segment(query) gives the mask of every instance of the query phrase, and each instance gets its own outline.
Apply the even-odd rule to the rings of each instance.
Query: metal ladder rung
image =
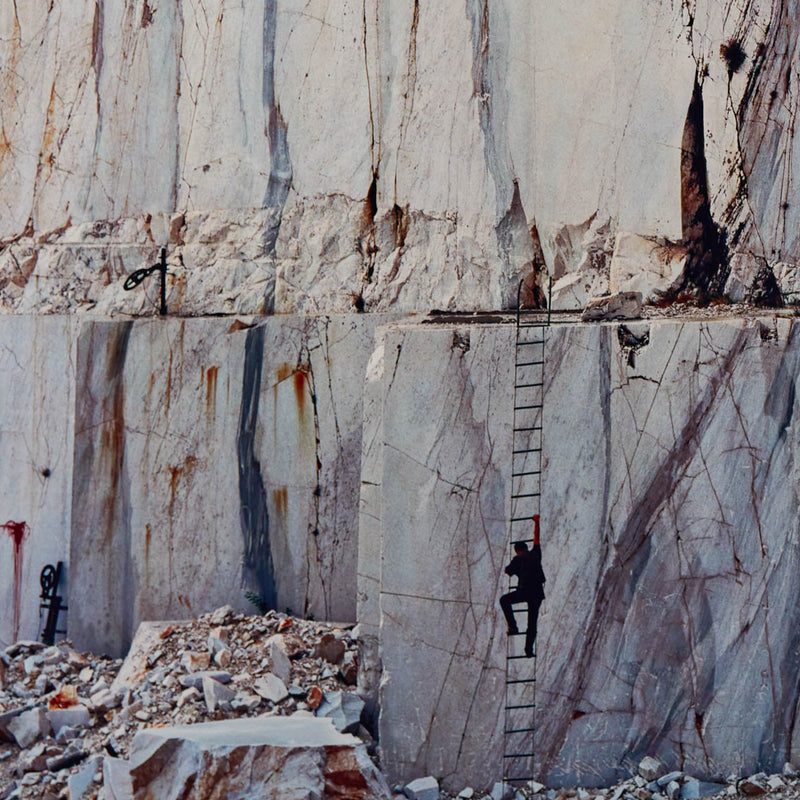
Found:
[[[532,382],[534,383],[515,384],[515,388],[517,389],[534,388],[544,386],[543,382]]]
[[[517,369],[524,367],[533,366],[544,365],[544,360],[538,360],[534,361],[517,363],[516,366]]]
[[[505,706],[505,710],[511,710],[531,708],[535,708],[535,704],[523,704],[519,705],[509,705]]]
[[[533,683],[537,682],[535,678],[527,678],[525,679],[517,679],[507,680],[506,683],[508,685],[512,684]]]
[[[522,432],[541,431],[543,429],[541,425],[537,426],[532,426],[518,427],[513,429],[514,433]]]
[[[527,471],[512,473],[512,477],[518,477],[532,475],[541,474],[541,470],[534,470],[530,471]]]
[[[537,497],[541,496],[541,492],[536,492],[532,493],[526,493],[512,494],[511,499],[521,499],[526,498]]]
[[[512,523],[521,522],[529,522],[531,521],[531,517],[529,514],[528,516],[518,517],[513,517],[511,520]]]
[[[507,660],[516,660],[523,659],[536,658],[535,654],[531,657],[523,655],[517,655],[507,656]]]
[[[544,340],[532,340],[530,341],[517,341],[516,344],[518,346],[543,345],[545,343]]]
[[[526,728],[504,730],[504,734],[508,735],[517,733],[526,732],[535,732],[536,728],[534,727],[530,727]]]
[[[508,783],[520,781],[528,781],[535,780],[535,776],[522,776],[520,777],[512,777],[504,778],[504,783]]]
[[[541,409],[542,408],[542,404],[531,404],[533,405],[528,405],[514,406],[515,410],[537,409]]]
[[[512,450],[512,455],[524,454],[526,453],[541,452],[543,448],[541,447],[536,447],[532,448],[521,448]]]
[[[513,754],[506,754],[505,753],[504,758],[514,758],[529,757],[533,757],[534,753],[515,753]]]

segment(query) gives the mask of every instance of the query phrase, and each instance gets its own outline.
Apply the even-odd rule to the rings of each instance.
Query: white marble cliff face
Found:
[[[666,766],[709,778],[780,767],[800,754],[795,722],[798,703],[797,440],[794,430],[800,357],[797,327],[791,320],[764,320],[553,327],[549,334],[546,373],[542,542],[547,596],[538,622],[535,775],[550,784],[600,784],[629,773],[645,754],[657,756]],[[382,419],[370,423],[382,436],[382,454],[367,450],[373,469],[363,495],[377,518],[361,532],[381,536],[379,565],[365,542],[361,588],[379,597],[362,597],[361,614],[378,638],[383,674],[380,688],[382,761],[393,781],[433,773],[452,786],[485,785],[500,773],[504,694],[505,628],[497,604],[507,559],[513,353],[511,326],[465,327],[392,326],[383,333]],[[376,481],[382,485],[380,506],[372,501]]]
[[[63,577],[59,590],[66,604],[68,569],[75,377],[76,324],[68,317],[26,317],[0,318],[0,384],[3,400],[0,406],[0,496],[0,643],[1,648],[21,638],[37,638],[44,625],[39,616],[40,573],[47,564],[65,563]],[[67,624],[66,612],[61,613],[58,623],[60,629]]]
[[[7,311],[95,308],[105,314],[145,303],[120,291],[122,277],[168,244],[173,265],[172,302],[184,313],[218,312],[396,310],[507,308],[515,303],[518,280],[535,270],[583,287],[558,294],[573,306],[610,287],[612,272],[632,284],[654,269],[652,252],[628,247],[614,270],[618,237],[642,237],[678,258],[684,234],[682,139],[696,76],[702,82],[704,163],[713,219],[727,237],[728,258],[738,264],[728,289],[734,299],[746,295],[758,269],[774,271],[785,293],[796,291],[797,228],[794,114],[798,27],[784,3],[706,0],[677,4],[612,0],[592,8],[583,3],[511,0],[448,2],[247,0],[243,2],[139,0],[123,5],[102,0],[54,3],[33,0],[0,8],[0,91],[3,101],[0,147],[0,307]],[[209,222],[214,236],[189,222],[192,215]]]
[[[70,604],[82,611],[71,620],[70,634],[81,647],[123,653],[140,620],[187,618],[228,603],[253,611],[245,593],[259,597],[271,607],[344,622],[355,618],[359,467],[361,444],[361,383],[352,376],[363,375],[372,346],[373,329],[382,317],[244,320],[84,321],[78,344],[75,462],[72,507]]]

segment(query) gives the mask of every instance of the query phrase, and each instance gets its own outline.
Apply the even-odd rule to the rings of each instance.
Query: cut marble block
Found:
[[[355,619],[358,505],[360,478],[362,381],[379,315],[309,319],[282,317],[253,320],[199,319],[85,323],[79,339],[76,445],[71,548],[73,570],[70,603],[83,609],[69,629],[79,647],[123,653],[141,620],[179,618],[202,613],[224,604],[253,609],[244,595],[251,592],[272,606],[298,614],[343,621]]]
[[[69,576],[68,567],[75,389],[76,320],[65,317],[0,316],[0,384],[3,400],[0,408],[0,581],[0,648],[20,639],[37,639],[41,628],[39,616],[40,573],[45,565],[64,561],[64,572],[59,591],[64,597]],[[66,612],[62,612],[58,624],[61,629],[67,622]]]
[[[542,544],[547,596],[541,610],[537,648],[536,775],[548,785],[602,785],[630,774],[645,754],[700,778],[777,770],[800,750],[792,722],[797,706],[800,595],[795,415],[800,355],[798,328],[792,318],[706,321],[658,321],[621,324],[552,326],[548,332],[544,418]],[[382,667],[380,728],[385,768],[394,782],[425,774],[441,775],[445,786],[487,786],[500,773],[505,627],[497,605],[507,559],[513,352],[512,326],[457,326],[397,325],[384,329],[382,420],[368,423],[383,434],[382,455],[368,453],[381,482],[380,525],[365,526],[364,535],[381,537],[379,644]],[[366,599],[360,608],[372,626],[375,613]],[[368,503],[373,487],[362,487]]]

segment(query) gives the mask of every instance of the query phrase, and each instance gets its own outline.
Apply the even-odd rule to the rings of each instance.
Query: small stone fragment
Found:
[[[234,690],[229,688],[211,677],[205,676],[202,681],[202,685],[204,697],[207,709],[211,713],[223,706],[230,704],[236,694]]]
[[[8,730],[14,737],[18,745],[22,748],[27,748],[36,741],[50,732],[50,726],[43,708],[34,708],[21,714],[10,721],[7,726]]]
[[[225,605],[215,610],[210,616],[209,621],[210,625],[215,626],[221,626],[235,613],[233,608],[229,605]]]
[[[316,712],[316,716],[330,718],[338,731],[345,732],[354,732],[358,730],[361,712],[364,706],[364,701],[355,694],[339,692],[325,692],[323,700]]]
[[[210,667],[211,655],[207,652],[203,652],[185,651],[181,658],[181,663],[188,671],[193,672],[201,670],[206,670]]]
[[[673,780],[666,784],[665,792],[669,800],[673,800],[680,796],[681,786],[677,781]]]
[[[352,686],[356,685],[358,678],[358,661],[356,651],[348,651],[343,658],[339,674],[345,683]]]
[[[641,317],[642,307],[642,296],[640,292],[618,292],[620,293],[601,296],[589,300],[581,316],[581,321],[602,321],[618,319],[636,319]]]
[[[225,684],[230,683],[232,679],[231,673],[224,671],[215,671],[203,671],[181,676],[180,683],[183,687],[187,688],[194,687],[199,689],[202,688],[203,678],[208,677],[220,683]]]
[[[54,737],[58,737],[62,729],[66,727],[75,728],[82,728],[88,726],[91,721],[91,716],[88,708],[80,703],[66,708],[55,708],[45,713],[52,729]]]
[[[757,773],[741,780],[738,785],[738,789],[740,793],[749,796],[757,796],[767,792],[767,787],[766,783],[767,777],[764,773]]]
[[[268,674],[254,683],[253,687],[255,692],[265,699],[273,703],[278,703],[288,697],[289,693],[285,684],[282,680],[272,673]]]
[[[650,756],[645,756],[640,762],[638,768],[638,774],[646,781],[652,781],[658,778],[662,771],[662,765],[658,760]]]
[[[88,795],[88,791],[91,787],[94,780],[95,773],[101,768],[103,758],[100,756],[95,756],[88,761],[78,772],[70,776],[68,780],[68,794],[69,800],[81,800]]]
[[[266,640],[265,645],[265,649],[271,665],[271,671],[281,679],[285,683],[289,683],[291,678],[291,663],[284,644],[282,635],[273,635]]]
[[[412,781],[404,787],[404,794],[411,800],[438,800],[439,796],[439,787],[438,782],[435,777],[428,776]]]
[[[320,639],[315,649],[315,653],[316,657],[321,658],[332,664],[337,665],[342,662],[346,649],[344,642],[335,637],[333,633],[324,633]]]
[[[309,709],[314,710],[318,709],[323,699],[323,693],[321,688],[314,684],[308,691],[306,702]]]

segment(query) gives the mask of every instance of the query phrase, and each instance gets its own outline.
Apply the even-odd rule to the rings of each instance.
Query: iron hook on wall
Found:
[[[153,266],[139,269],[130,274],[124,282],[123,287],[126,291],[130,291],[140,284],[145,278],[157,271],[160,271],[160,315],[167,315],[166,296],[166,277],[167,273],[166,248],[161,248],[159,263]]]

